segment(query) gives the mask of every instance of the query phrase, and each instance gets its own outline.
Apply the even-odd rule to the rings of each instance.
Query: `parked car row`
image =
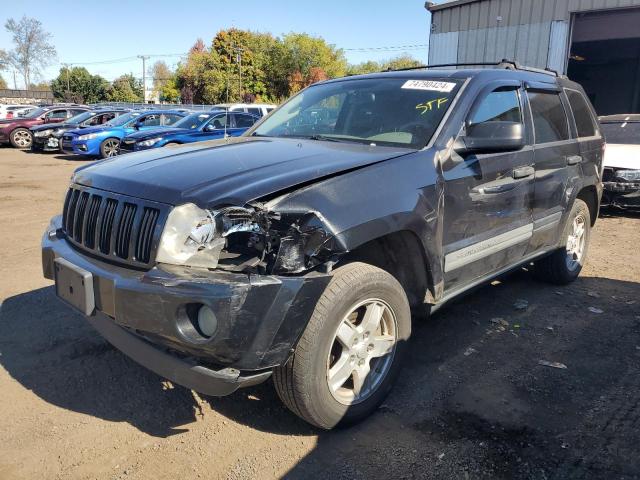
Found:
[[[14,148],[30,149],[35,152],[54,151],[91,157],[107,158],[126,152],[228,137],[239,136],[260,119],[274,109],[276,105],[227,104],[216,106],[210,111],[196,112],[186,109],[165,109],[149,108],[134,110],[116,107],[93,107],[73,104],[37,108],[23,117],[0,120],[0,143],[10,143]]]
[[[0,119],[10,119],[19,117],[24,116],[39,107],[32,105],[0,105]]]

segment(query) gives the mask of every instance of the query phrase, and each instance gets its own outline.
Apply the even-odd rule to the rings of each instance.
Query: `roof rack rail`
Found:
[[[469,67],[488,66],[514,70],[518,70],[527,71],[535,73],[540,73],[559,77],[563,76],[556,71],[549,68],[543,69],[532,67],[524,66],[515,61],[507,59],[504,59],[499,62],[480,62],[458,63],[448,63],[442,64],[424,65],[413,67],[408,67],[396,69],[387,69],[386,72],[395,71],[405,71],[425,69],[451,67]]]

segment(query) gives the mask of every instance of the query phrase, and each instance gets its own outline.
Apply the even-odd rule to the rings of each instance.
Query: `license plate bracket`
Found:
[[[93,284],[93,278],[92,273],[81,268],[62,258],[56,258],[54,262],[55,286],[57,296],[66,303],[88,316],[92,315],[95,309],[95,300]]]

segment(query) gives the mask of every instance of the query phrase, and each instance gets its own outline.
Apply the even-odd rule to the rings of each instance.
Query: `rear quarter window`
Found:
[[[578,137],[588,137],[596,135],[596,129],[593,117],[590,109],[583,95],[579,91],[566,89],[568,90],[565,90],[575,121]]]
[[[565,111],[558,93],[552,92],[547,92],[529,91],[528,96],[531,108],[535,134],[535,144],[541,144],[565,140],[569,140],[569,133],[568,122]]]

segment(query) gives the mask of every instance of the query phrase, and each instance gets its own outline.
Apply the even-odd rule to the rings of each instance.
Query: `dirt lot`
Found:
[[[379,412],[358,427],[327,433],[315,431],[283,408],[269,383],[221,399],[204,397],[162,381],[106,344],[85,321],[56,300],[51,283],[41,277],[39,242],[50,216],[59,212],[71,170],[85,162],[54,155],[36,155],[0,147],[0,299],[0,479],[286,478],[640,478],[640,258],[640,215],[608,216],[597,222],[588,264],[579,280],[564,289],[535,282],[526,272],[519,272],[483,288],[416,325],[403,378]],[[565,363],[566,370],[539,365],[540,360]],[[519,298],[529,303],[525,309],[514,308]]]

